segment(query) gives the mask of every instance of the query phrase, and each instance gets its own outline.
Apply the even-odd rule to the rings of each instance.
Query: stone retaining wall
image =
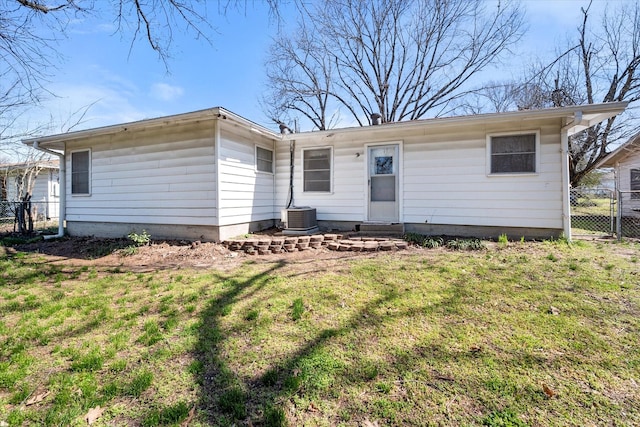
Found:
[[[285,253],[324,248],[336,251],[361,251],[372,252],[380,250],[385,251],[401,250],[408,248],[408,244],[405,240],[375,237],[345,236],[338,234],[326,234],[322,235],[298,236],[267,236],[258,238],[238,239],[233,239],[222,242],[231,251],[241,251],[251,255],[256,254],[260,255]]]

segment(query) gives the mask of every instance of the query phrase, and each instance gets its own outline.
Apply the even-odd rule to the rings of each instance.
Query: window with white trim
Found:
[[[630,190],[636,192],[631,193],[631,199],[640,200],[640,169],[630,169]]]
[[[309,149],[303,150],[303,192],[331,192],[331,148],[323,148],[321,149]]]
[[[536,173],[538,138],[537,133],[534,132],[530,133],[501,135],[489,135],[490,165],[490,174],[497,174]]]
[[[82,195],[90,194],[90,166],[91,156],[89,150],[84,150],[82,151],[76,151],[71,153],[71,194]]]
[[[273,173],[273,151],[271,150],[256,146],[256,167],[257,171],[262,172]]]

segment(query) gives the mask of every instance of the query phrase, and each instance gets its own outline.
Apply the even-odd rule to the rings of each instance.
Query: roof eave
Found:
[[[213,108],[163,117],[155,118],[120,124],[110,125],[102,127],[76,131],[60,134],[24,139],[22,143],[31,146],[37,141],[40,146],[45,146],[51,149],[63,150],[65,142],[130,131],[136,131],[181,123],[188,123],[208,119],[227,119],[242,125],[259,133],[274,139],[279,138],[278,134],[262,126],[221,107],[215,107]]]
[[[436,128],[441,127],[456,127],[462,124],[487,123],[495,123],[507,120],[536,120],[541,119],[564,118],[569,125],[567,129],[569,136],[609,118],[621,113],[626,109],[628,102],[624,101],[612,103],[594,104],[533,110],[523,110],[499,113],[490,113],[473,115],[445,117],[390,123],[374,126],[365,126],[288,134],[282,136],[282,140],[297,140],[322,136],[330,136],[335,133],[347,134],[371,131],[372,129],[407,130],[427,126]]]

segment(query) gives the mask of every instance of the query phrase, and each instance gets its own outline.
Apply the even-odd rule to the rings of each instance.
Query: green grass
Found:
[[[491,426],[640,425],[640,345],[640,277],[638,266],[640,244],[626,243],[509,242],[503,240],[476,252],[440,245],[435,249],[351,257],[332,262],[269,262],[255,259],[231,271],[164,271],[133,273],[120,269],[83,268],[49,263],[38,254],[0,255],[0,422],[9,425],[87,425],[83,418],[96,405],[105,409],[94,425],[176,426],[188,420],[190,426],[262,425],[267,426],[324,425],[446,425]]]

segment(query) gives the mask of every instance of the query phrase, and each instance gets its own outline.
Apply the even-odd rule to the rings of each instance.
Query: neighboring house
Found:
[[[621,213],[623,217],[633,217],[640,218],[640,133],[634,136],[615,150],[609,154],[595,166],[599,168],[614,168],[615,189],[620,192],[619,198],[619,202],[622,209]]]
[[[70,235],[121,236],[144,229],[154,237],[220,240],[278,224],[283,209],[294,206],[315,208],[320,227],[350,231],[367,222],[400,223],[409,232],[487,237],[506,233],[511,236],[542,237],[570,235],[568,152],[568,136],[624,111],[627,103],[611,103],[548,109],[421,120],[333,130],[278,134],[219,107],[185,114],[25,140],[25,144],[62,157],[63,215]]]
[[[21,201],[23,194],[26,190],[24,186],[29,184],[24,181],[30,173],[35,174],[33,180],[31,193],[32,211],[35,219],[47,219],[58,218],[59,212],[59,201],[60,197],[59,186],[59,159],[48,161],[40,161],[36,163],[18,163],[0,164],[0,203],[5,202],[4,216],[7,213],[6,202],[11,203]]]

